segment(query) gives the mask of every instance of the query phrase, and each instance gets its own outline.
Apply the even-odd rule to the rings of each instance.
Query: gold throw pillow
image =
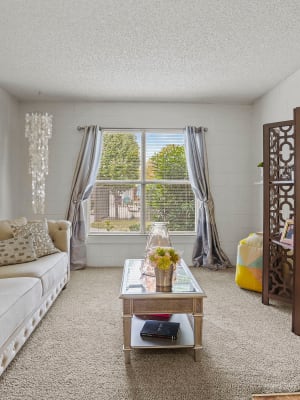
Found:
[[[45,218],[44,220],[28,221],[27,225],[21,226],[13,226],[14,237],[26,237],[32,235],[33,244],[36,254],[38,258],[44,256],[55,253],[60,252],[54,245],[49,235],[48,230],[47,220]]]

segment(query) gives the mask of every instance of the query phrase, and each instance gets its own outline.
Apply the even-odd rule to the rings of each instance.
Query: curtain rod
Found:
[[[105,130],[111,131],[128,130],[183,130],[184,128],[145,128],[114,128],[104,127],[100,127],[100,129]],[[206,132],[208,131],[208,128],[204,127],[199,127],[196,129],[200,129],[198,130]],[[77,126],[77,130],[80,131],[85,129],[85,126]]]

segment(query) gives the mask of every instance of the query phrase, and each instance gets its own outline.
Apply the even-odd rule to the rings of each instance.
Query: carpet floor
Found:
[[[234,269],[222,271],[210,271],[199,268],[192,268],[192,272],[208,296],[204,301],[203,349],[200,362],[194,362],[192,349],[168,349],[132,350],[131,365],[125,365],[122,348],[121,301],[118,297],[122,273],[122,268],[91,268],[72,272],[71,281],[11,364],[0,378],[0,400],[7,400],[153,400],[185,399],[190,400],[250,400],[253,394],[265,393],[300,392],[300,338],[291,332],[291,307],[282,303],[265,306],[261,304],[261,294],[240,289],[234,282]]]

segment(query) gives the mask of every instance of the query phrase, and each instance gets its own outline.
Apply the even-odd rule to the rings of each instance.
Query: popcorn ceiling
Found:
[[[296,0],[225,0],[63,0],[53,0],[49,2],[37,0],[24,1],[2,1],[0,11],[1,62],[0,77],[0,87],[24,100],[154,101],[182,101],[242,103],[249,104],[300,68],[300,2]]]

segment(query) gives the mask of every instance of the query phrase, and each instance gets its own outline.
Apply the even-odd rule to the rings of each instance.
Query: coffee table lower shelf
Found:
[[[187,314],[173,314],[169,320],[171,322],[180,322],[180,327],[178,337],[176,340],[167,339],[151,338],[143,338],[140,336],[140,332],[145,322],[145,320],[138,317],[134,315],[132,319],[131,338],[131,348],[140,348],[144,349],[155,348],[175,348],[190,347],[194,347],[194,337],[192,316]]]

